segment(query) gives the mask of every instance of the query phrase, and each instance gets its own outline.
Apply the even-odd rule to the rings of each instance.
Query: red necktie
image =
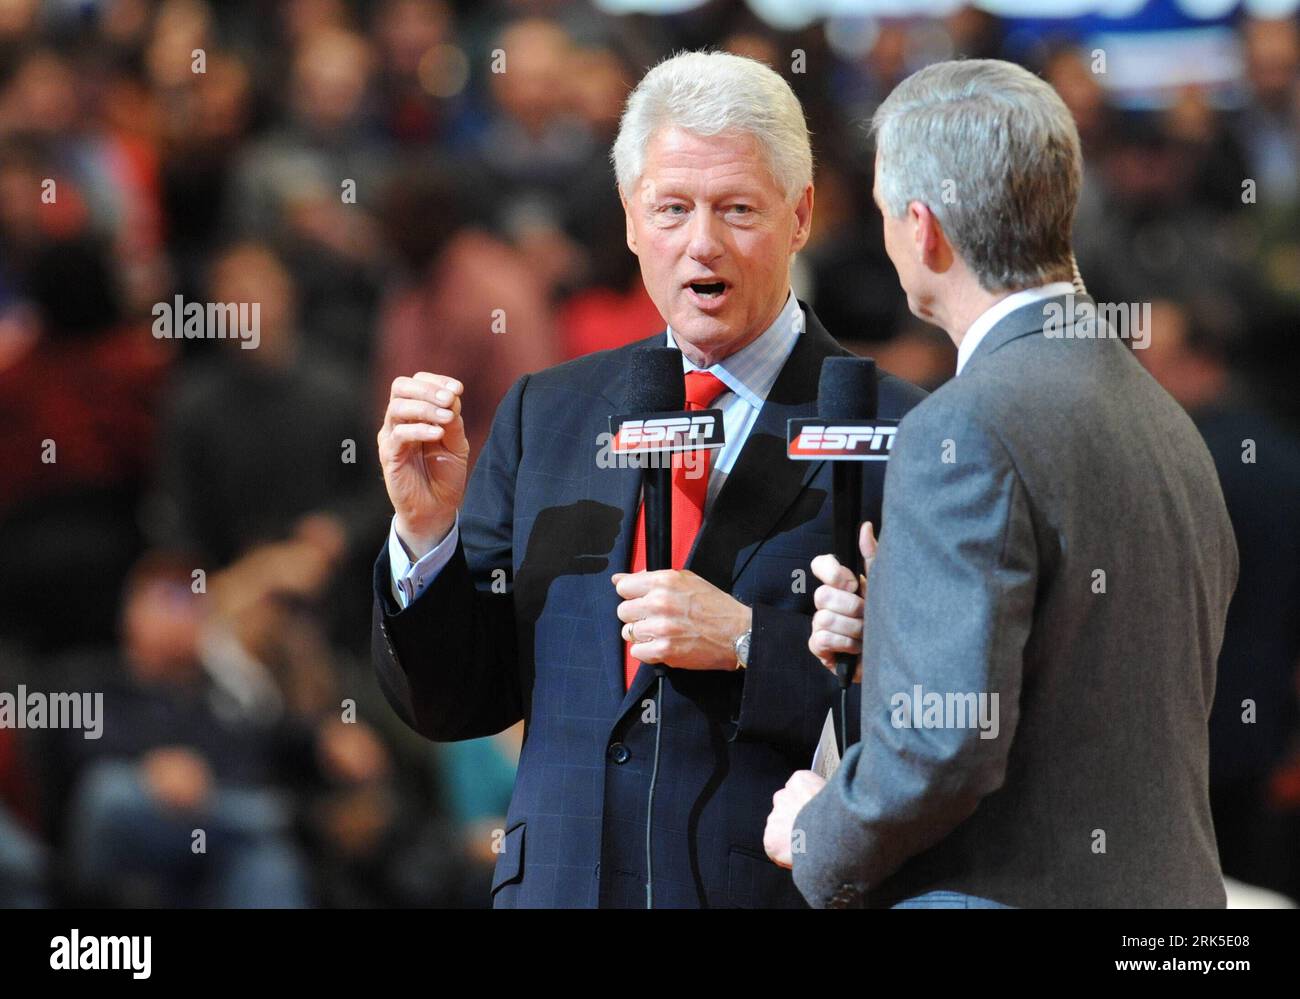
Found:
[[[672,456],[672,569],[682,569],[702,523],[713,450],[701,449],[690,452],[675,452]],[[704,409],[729,388],[719,378],[705,371],[693,371],[685,374],[686,410]],[[644,502],[640,506],[632,540],[630,573],[636,573],[646,570]],[[625,689],[630,687],[640,662],[631,656],[631,642],[625,642]]]

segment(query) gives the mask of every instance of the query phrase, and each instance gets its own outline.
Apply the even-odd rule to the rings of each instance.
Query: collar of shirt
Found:
[[[789,292],[783,308],[774,321],[758,338],[740,350],[705,369],[698,368],[683,352],[683,372],[705,370],[715,375],[733,392],[755,409],[760,408],[786,361],[804,327],[804,315],[793,292]],[[666,329],[666,346],[678,348],[671,326]]]
[[[1075,291],[1073,284],[1067,281],[1061,281],[1034,288],[1021,290],[999,301],[979,316],[969,327],[958,348],[956,374],[959,375],[981,341],[1005,316],[1025,305]]]

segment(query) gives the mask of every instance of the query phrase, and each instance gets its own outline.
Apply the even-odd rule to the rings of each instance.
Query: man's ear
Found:
[[[797,222],[796,230],[793,234],[790,251],[793,254],[799,252],[806,244],[810,235],[813,216],[814,194],[814,186],[810,183],[795,202],[794,209]]]
[[[936,272],[946,271],[951,262],[951,249],[938,219],[927,205],[918,201],[913,201],[908,204],[908,214],[916,259],[928,270]]]
[[[628,248],[634,255],[638,255],[636,237],[630,207],[625,193],[621,185],[618,188],[619,198],[625,214],[625,224],[626,230],[625,237]]]

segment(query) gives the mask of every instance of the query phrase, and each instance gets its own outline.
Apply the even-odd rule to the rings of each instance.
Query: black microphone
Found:
[[[686,407],[684,372],[681,351],[667,347],[645,347],[633,350],[627,374],[628,388],[625,401],[629,413],[665,413],[681,411]],[[644,489],[646,569],[651,571],[672,568],[672,542],[671,503],[672,473],[671,464],[663,453],[654,453],[644,471],[643,485]]]
[[[662,414],[683,411],[686,405],[684,370],[681,351],[666,347],[646,347],[633,350],[627,372],[628,384],[625,401],[630,414]],[[655,449],[645,453],[650,460],[643,476],[645,519],[646,569],[651,570],[671,569],[672,539],[671,507],[672,491],[671,452]],[[653,812],[661,746],[664,666],[655,663],[656,682],[655,705],[655,736],[652,771],[648,793],[645,836],[646,886],[646,908],[653,908]],[[623,432],[622,420],[615,418],[610,422],[616,441]],[[638,431],[644,431],[645,420],[635,420]]]
[[[845,357],[826,357],[821,370],[818,393],[818,418],[826,423],[848,421],[875,421],[878,408],[878,386],[875,361],[871,358]],[[834,460],[832,506],[834,553],[837,560],[858,578],[862,574],[863,564],[858,542],[859,521],[862,502],[862,465],[856,460]],[[836,675],[842,688],[847,689],[853,677],[853,657],[842,652],[836,658]]]

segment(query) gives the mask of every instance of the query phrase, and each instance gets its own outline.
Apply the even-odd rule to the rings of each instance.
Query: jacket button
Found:
[[[842,883],[828,901],[828,908],[839,909],[848,908],[850,904],[856,902],[859,896],[858,888],[850,883]]]
[[[607,759],[611,762],[617,764],[623,764],[630,758],[631,754],[629,749],[623,743],[613,743],[607,747]]]

